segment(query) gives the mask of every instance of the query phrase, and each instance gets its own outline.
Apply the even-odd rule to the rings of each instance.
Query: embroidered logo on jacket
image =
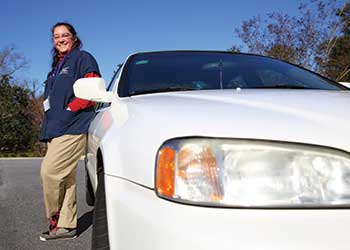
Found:
[[[64,74],[68,74],[68,72],[69,66],[62,68],[59,74],[61,75]]]

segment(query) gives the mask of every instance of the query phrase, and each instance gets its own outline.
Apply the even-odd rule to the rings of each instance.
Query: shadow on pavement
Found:
[[[77,228],[77,234],[79,235],[86,231],[92,224],[93,212],[93,210],[89,211],[84,214],[79,218],[78,217]]]

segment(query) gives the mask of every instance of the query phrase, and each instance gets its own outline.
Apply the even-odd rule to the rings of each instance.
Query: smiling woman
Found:
[[[82,43],[75,30],[73,26],[69,25],[66,24],[68,23],[58,23],[53,26],[51,33],[52,32],[54,48],[52,49],[53,55],[52,68],[54,68],[63,56],[67,54],[72,48],[80,48],[82,47]]]
[[[58,50],[60,54],[65,54],[69,51],[70,51],[73,45],[73,41],[77,41],[77,37],[73,38],[73,36],[69,31],[66,26],[59,26],[54,29],[54,36],[53,34],[54,44],[55,48]]]
[[[48,75],[45,85],[44,100],[44,118],[41,129],[40,140],[48,143],[48,149],[41,167],[41,178],[43,186],[44,196],[46,211],[46,216],[50,222],[49,231],[43,233],[40,237],[41,240],[49,240],[61,238],[72,238],[76,237],[77,216],[76,205],[76,182],[75,178],[78,161],[85,148],[87,131],[90,122],[94,116],[94,103],[76,98],[73,92],[73,84],[77,79],[87,77],[100,77],[99,68],[95,60],[88,52],[80,50],[82,44],[73,26],[68,23],[56,23],[52,29],[53,53],[52,68]]]

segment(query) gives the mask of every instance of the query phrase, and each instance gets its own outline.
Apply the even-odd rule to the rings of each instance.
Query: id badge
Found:
[[[48,98],[44,100],[43,104],[44,110],[44,112],[48,111],[50,108],[49,96]]]

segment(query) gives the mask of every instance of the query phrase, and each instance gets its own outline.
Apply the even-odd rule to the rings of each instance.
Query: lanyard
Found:
[[[52,77],[54,77],[55,78],[59,72],[65,60],[65,59],[64,57],[61,61],[56,67],[52,75]]]
[[[57,75],[58,75],[61,68],[65,60],[65,56],[61,61],[56,67],[52,75],[51,76],[51,77],[53,80],[49,86],[49,93],[51,93],[52,92],[54,83]]]

